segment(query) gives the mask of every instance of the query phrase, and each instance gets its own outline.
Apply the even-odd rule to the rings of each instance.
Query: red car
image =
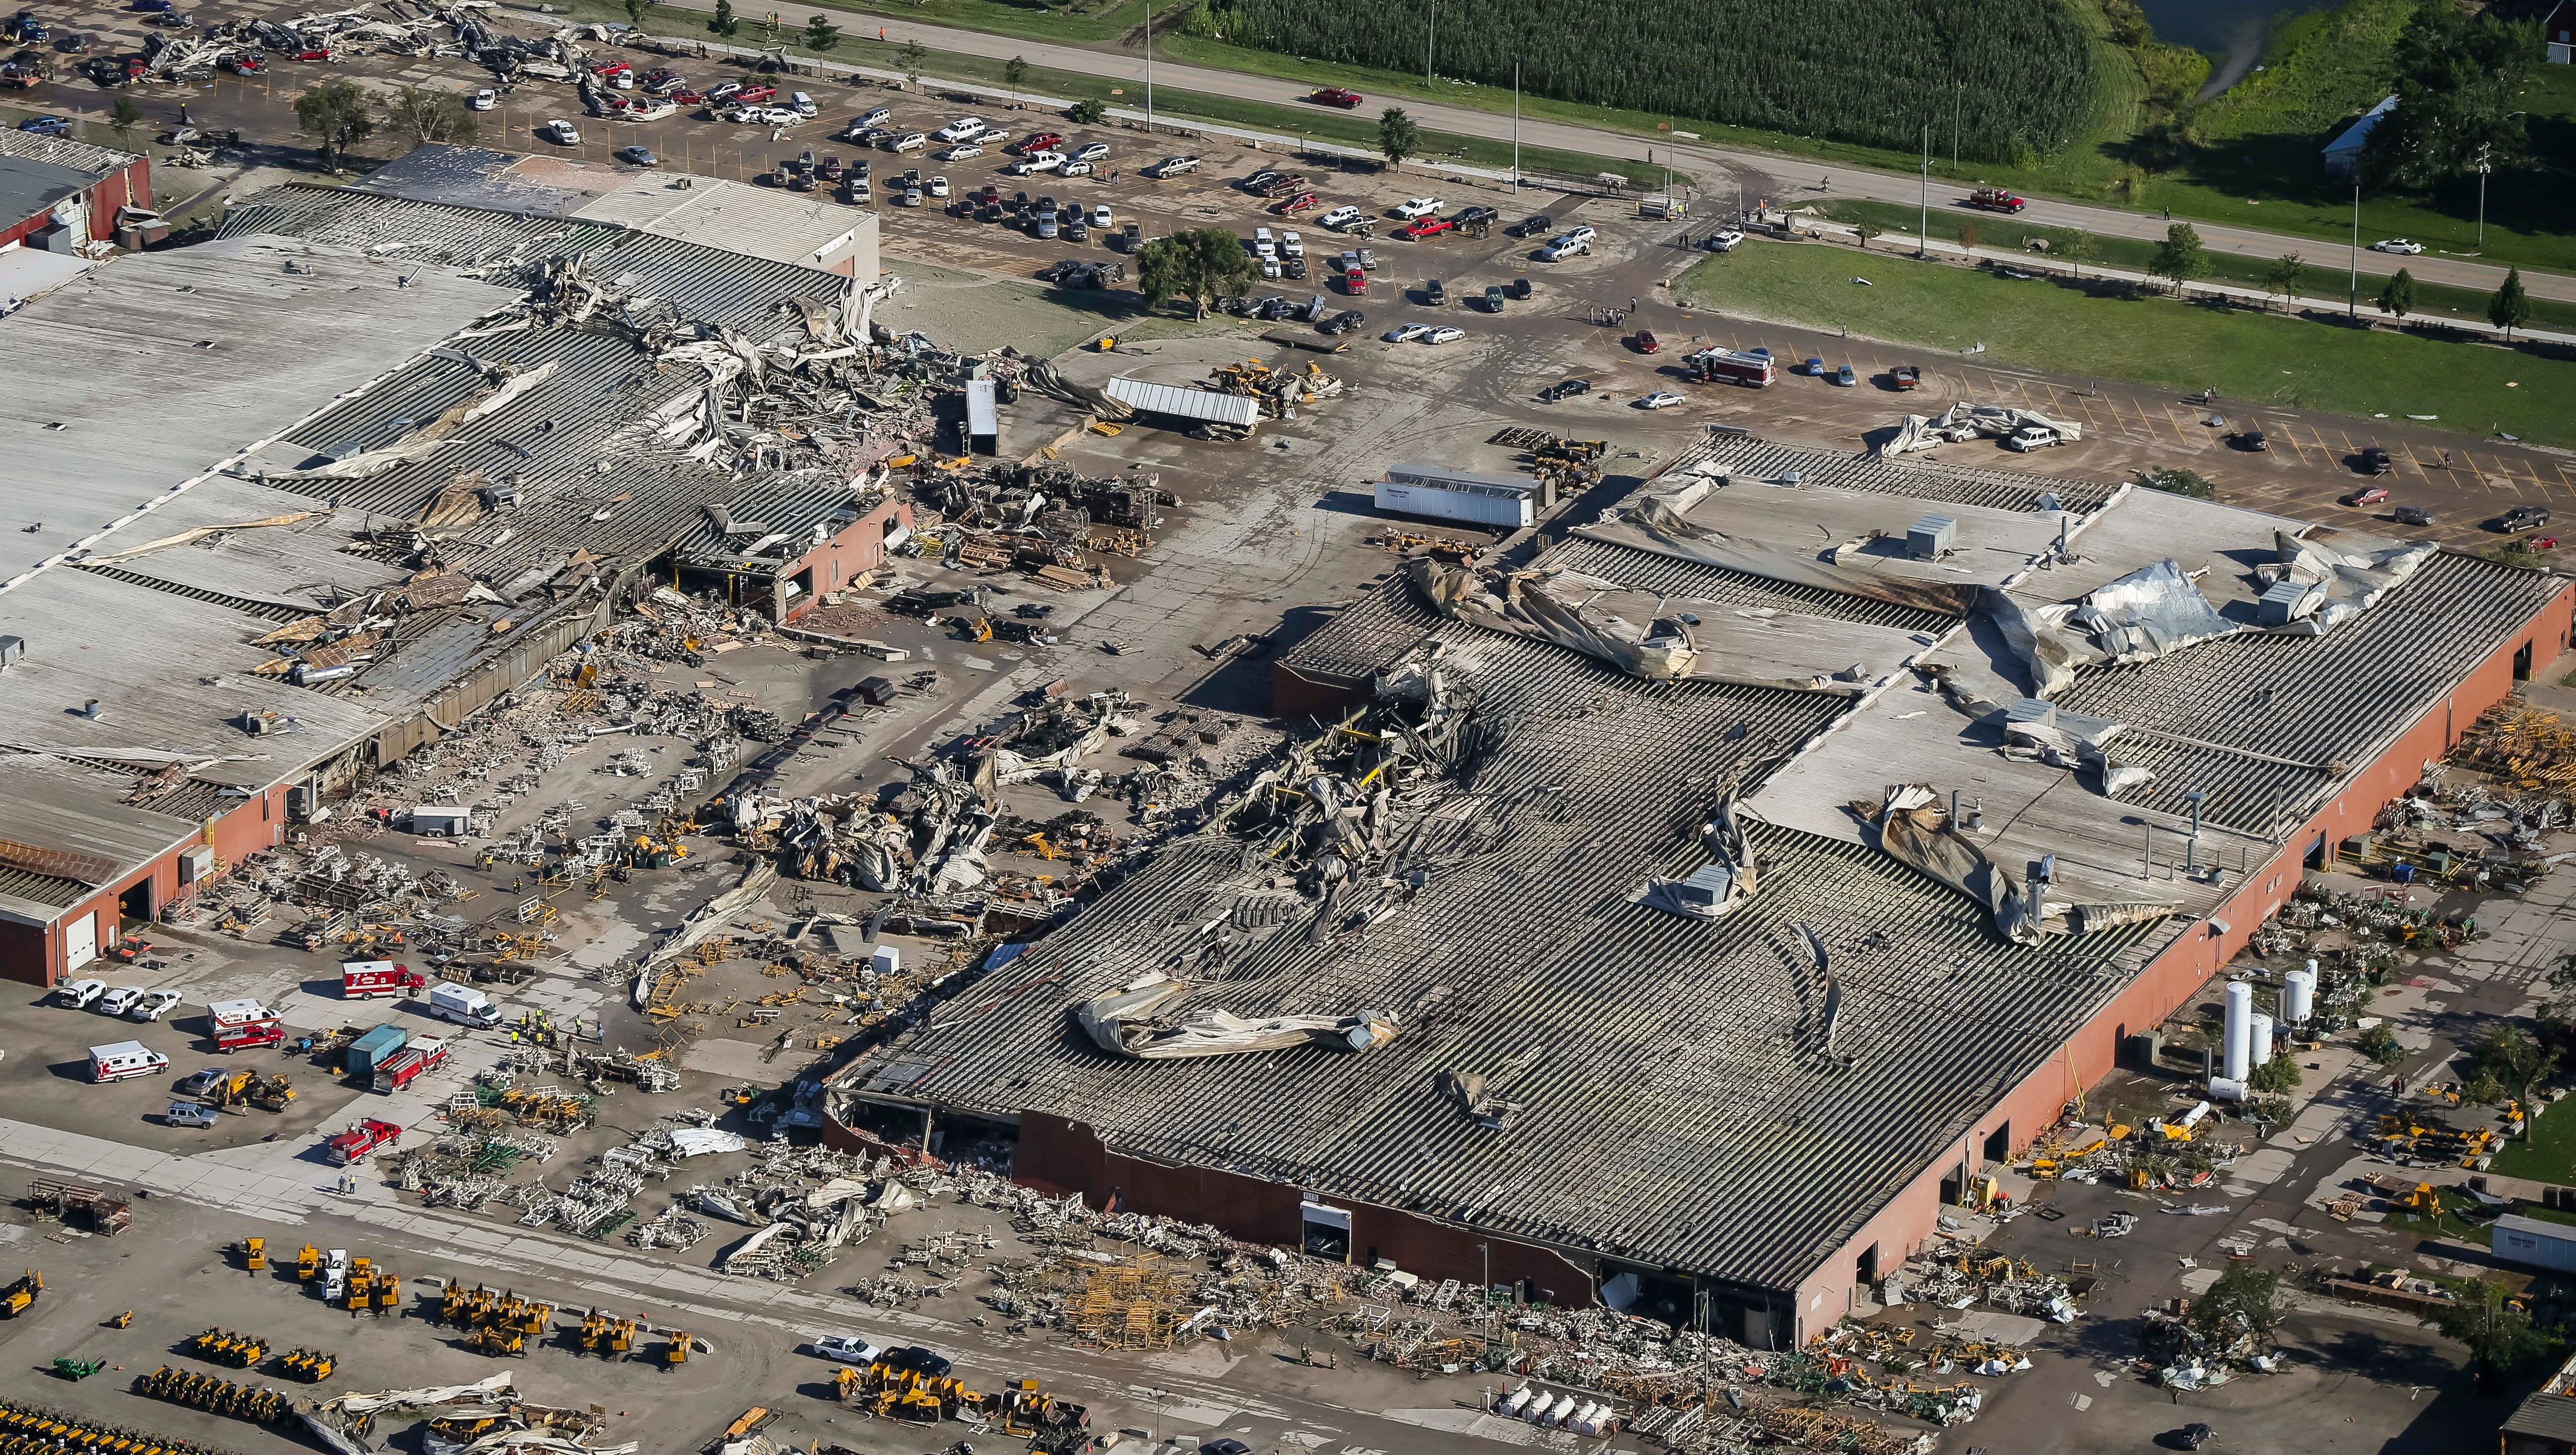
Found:
[[[1432,215],[1426,215],[1415,219],[1399,230],[1398,235],[1409,240],[1417,240],[1453,229],[1455,224],[1452,220]]]
[[[708,103],[711,99],[708,94],[691,90],[684,89],[668,94],[665,98],[680,106],[687,107]]]
[[[1281,215],[1292,215],[1313,208],[1318,202],[1317,194],[1310,191],[1295,194],[1275,204],[1271,210]]]
[[[1362,104],[1363,98],[1359,93],[1337,87],[1318,90],[1308,98],[1311,102],[1338,107],[1347,110],[1356,109]]]
[[[327,49],[308,49],[299,52],[294,58],[300,62],[329,62],[332,58],[332,53]]]
[[[1656,335],[1650,330],[1641,329],[1634,334],[1631,340],[1632,345],[1638,353],[1649,355],[1659,353],[1660,343]]]
[[[2385,487],[2370,486],[2357,489],[2342,497],[2340,503],[2348,507],[2366,507],[2386,502],[2391,494]]]
[[[1905,391],[1918,389],[1920,384],[1920,372],[1918,366],[1908,365],[1898,365],[1891,370],[1891,379],[1896,390]]]
[[[774,99],[779,94],[776,87],[760,83],[754,83],[743,86],[734,92],[730,99],[739,105],[755,105],[764,104]]]
[[[265,60],[258,58],[236,58],[226,62],[226,68],[232,73],[238,76],[249,77],[265,74],[266,70]]]
[[[1060,149],[1064,145],[1065,138],[1057,133],[1042,131],[1030,134],[1012,149],[1024,156],[1043,151]]]
[[[2018,213],[2026,207],[2026,200],[2004,189],[1996,188],[1984,188],[1972,193],[1965,205],[1973,209],[2013,213]]]
[[[591,66],[592,74],[605,78],[613,77],[630,73],[633,69],[628,62],[614,59]]]

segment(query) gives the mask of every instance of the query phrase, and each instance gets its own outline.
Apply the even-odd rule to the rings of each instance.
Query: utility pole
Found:
[[[1436,0],[1430,0],[1426,34],[1426,88],[1432,86],[1434,81],[1433,68],[1433,55],[1436,42]]]
[[[1958,167],[1960,159],[1960,118],[1963,107],[1964,78],[1957,81],[1954,93],[1953,160],[1954,170]]]
[[[1144,25],[1145,79],[1145,119],[1146,131],[1150,135],[1154,129],[1153,106],[1153,88],[1151,42],[1151,0],[1145,6]]]
[[[2357,267],[2359,211],[2361,191],[2360,182],[2356,177],[2353,194],[2353,210],[2351,237],[2348,255],[2348,318],[2357,318]]]
[[[1924,144],[1921,183],[1920,219],[1918,225],[1918,258],[1929,258],[1928,209],[1929,122],[1924,125]]]
[[[1511,189],[1513,197],[1517,197],[1519,184],[1520,152],[1518,125],[1520,117],[1521,71],[1521,62],[1516,56],[1514,70],[1513,124],[1512,136],[1513,154]]]
[[[2491,144],[2481,144],[2478,153],[2477,173],[2479,177],[2479,194],[2476,245],[2482,252],[2484,217],[2486,199],[2487,179],[2491,171],[2490,160]]]

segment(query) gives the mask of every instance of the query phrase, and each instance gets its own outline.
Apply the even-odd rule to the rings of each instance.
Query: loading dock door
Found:
[[[1352,1215],[1350,1211],[1304,1199],[1301,1203],[1301,1241],[1306,1252],[1313,1256],[1333,1259],[1347,1263],[1351,1256]]]
[[[94,912],[89,912],[64,923],[65,973],[77,971],[93,961],[97,955],[96,920]]]

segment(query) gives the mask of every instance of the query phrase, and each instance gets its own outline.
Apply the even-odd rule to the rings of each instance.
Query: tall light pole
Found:
[[[2479,177],[2479,194],[2476,245],[2482,252],[2484,217],[2486,199],[2487,179],[2491,171],[2489,159],[2491,148],[2490,144],[2480,144],[2476,171]]]
[[[2360,182],[2356,176],[2353,193],[2353,211],[2351,229],[2351,239],[2348,252],[2348,318],[2357,318],[2357,274],[2358,228],[2361,191]]]
[[[1520,117],[1521,63],[1516,56],[1514,66],[1514,82],[1512,136],[1513,154],[1511,186],[1511,193],[1516,199],[1519,185],[1520,153],[1518,126]]]
[[[1426,34],[1426,88],[1431,87],[1434,81],[1433,68],[1433,56],[1436,39],[1436,0],[1430,0]]]
[[[1149,0],[1145,8],[1144,23],[1145,81],[1146,100],[1145,111],[1146,132],[1150,135],[1154,128],[1153,109],[1153,86],[1151,44],[1151,28],[1152,8]]]
[[[1964,87],[1964,78],[1957,80],[1957,88],[1954,94],[1953,159],[1954,170],[1958,167],[1960,158],[1960,118],[1963,107]]]

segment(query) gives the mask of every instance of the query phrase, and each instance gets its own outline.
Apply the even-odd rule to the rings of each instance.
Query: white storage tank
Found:
[[[2248,1054],[2249,1066],[2255,1069],[2268,1064],[2273,1056],[2273,1039],[2275,1024],[2272,1016],[2256,1011],[2249,1018]]]
[[[2290,1026],[2305,1026],[2314,1016],[2314,995],[2317,983],[2316,963],[2311,959],[2306,968],[2289,970],[2285,975],[2281,1006],[2283,1023]]]
[[[2248,982],[2232,981],[2227,984],[2224,994],[2225,1018],[2221,1076],[2226,1080],[2241,1084],[2248,1076],[2252,1009],[2252,987]]]

